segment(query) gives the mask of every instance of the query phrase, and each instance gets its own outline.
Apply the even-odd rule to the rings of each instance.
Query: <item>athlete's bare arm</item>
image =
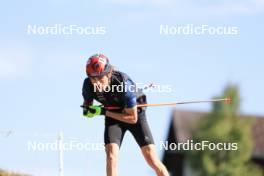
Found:
[[[112,112],[110,111],[106,111],[106,116],[110,117],[117,120],[121,120],[120,121],[132,124],[135,124],[136,123],[138,118],[137,115],[137,106],[135,106],[131,108],[125,108],[123,112],[123,113]]]

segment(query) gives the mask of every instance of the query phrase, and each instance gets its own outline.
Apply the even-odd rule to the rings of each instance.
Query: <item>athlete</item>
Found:
[[[152,135],[148,125],[145,113],[146,108],[137,107],[137,104],[146,103],[146,97],[141,90],[136,88],[135,83],[131,80],[129,76],[122,72],[115,70],[112,65],[110,65],[109,60],[104,54],[95,54],[88,59],[86,66],[86,73],[88,77],[84,81],[82,91],[83,99],[84,97],[83,110],[83,115],[89,118],[92,118],[101,115],[105,115],[105,122],[104,139],[107,162],[106,171],[108,176],[117,176],[117,168],[118,154],[126,131],[130,131],[141,149],[143,156],[151,168],[153,168],[158,176],[169,176],[168,172],[166,168],[159,159],[155,151],[155,147]],[[93,100],[100,102],[104,106],[93,105]],[[110,110],[106,107],[115,107],[115,109]]]

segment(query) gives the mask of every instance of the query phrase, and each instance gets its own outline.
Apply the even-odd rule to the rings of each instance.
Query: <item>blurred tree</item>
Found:
[[[0,169],[0,176],[30,176],[28,175],[22,174],[10,172],[5,171]]]
[[[223,95],[219,97],[231,97],[232,101],[230,104],[222,103],[217,102],[213,104],[212,112],[208,114],[206,118],[204,118],[198,126],[198,130],[193,133],[193,139],[194,143],[199,142],[205,141],[209,141],[216,144],[219,143],[237,143],[237,150],[210,150],[209,148],[205,148],[205,150],[195,151],[195,150],[186,152],[190,166],[201,176],[262,176],[261,170],[257,166],[250,162],[251,154],[253,145],[251,137],[251,131],[252,121],[247,120],[245,119],[241,120],[238,116],[240,101],[238,87],[234,85],[229,85],[224,91]]]

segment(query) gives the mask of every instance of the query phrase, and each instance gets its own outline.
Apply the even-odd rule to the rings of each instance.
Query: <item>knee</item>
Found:
[[[158,164],[158,160],[155,152],[154,149],[150,148],[146,148],[144,152],[144,155],[146,159],[149,164],[149,165],[154,166],[156,166]]]
[[[116,163],[117,161],[117,155],[113,153],[109,152],[108,154],[107,152],[107,162],[110,163]]]
[[[106,149],[106,153],[107,161],[108,163],[112,163],[113,164],[117,162],[118,156],[118,147],[114,146],[108,146]]]
[[[157,167],[159,163],[156,157],[152,155],[148,155],[150,156],[147,156],[147,162],[148,162],[150,166],[155,167]]]
[[[162,175],[162,176],[164,175],[165,176],[169,175],[165,167],[161,162],[156,154],[154,147],[155,146],[147,146],[143,148],[142,147],[142,151],[147,162],[156,172],[158,176]]]

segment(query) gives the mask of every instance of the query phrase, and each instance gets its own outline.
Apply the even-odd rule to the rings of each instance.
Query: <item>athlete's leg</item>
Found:
[[[150,166],[150,167],[154,169],[158,176],[169,176],[168,172],[166,168],[159,159],[155,151],[155,147],[154,142],[144,111],[140,114],[139,114],[137,123],[134,125],[130,125],[129,131],[131,131],[132,135],[133,135],[137,142],[140,147],[145,159]]]
[[[106,154],[106,159],[107,167],[106,165],[107,176],[115,176],[119,175],[117,173],[117,163],[118,159],[119,147],[116,143],[110,143],[105,146]]]
[[[155,151],[155,146],[154,144],[151,144],[141,147],[141,150],[143,154],[145,159],[149,165],[150,167],[154,169],[157,175],[158,176],[169,176],[169,174],[166,168],[160,160],[157,155]]]
[[[106,116],[105,127],[104,137],[106,156],[106,161],[107,165],[106,166],[107,176],[117,176],[117,165],[119,149],[121,145],[124,135],[126,130],[119,121],[113,120],[107,117]]]

